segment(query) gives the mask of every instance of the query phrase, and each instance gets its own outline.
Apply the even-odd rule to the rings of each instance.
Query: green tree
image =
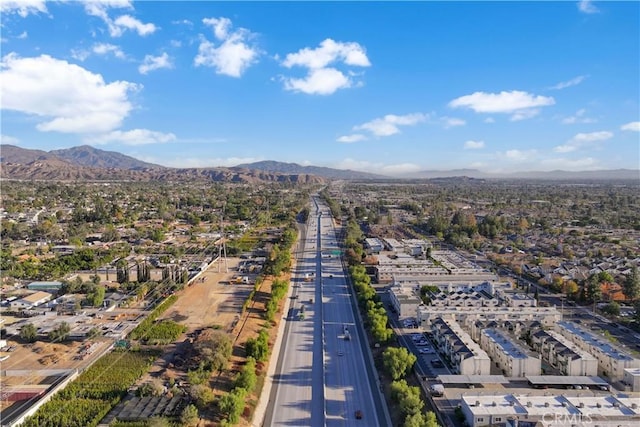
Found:
[[[634,301],[640,298],[640,278],[638,272],[638,268],[634,265],[631,269],[630,274],[624,279],[622,290],[626,298],[631,301]]]
[[[65,340],[69,336],[70,330],[70,325],[66,322],[61,322],[56,328],[49,332],[48,337],[53,342],[60,342]]]
[[[245,406],[245,402],[246,390],[240,388],[236,388],[221,397],[218,402],[218,405],[221,415],[227,419],[229,423],[234,424],[238,423]]]
[[[94,307],[99,307],[103,304],[106,291],[104,286],[96,285],[87,295],[87,299],[88,303]]]
[[[195,405],[191,404],[186,406],[182,412],[180,417],[180,421],[182,426],[192,427],[197,425],[199,421],[198,410]]]
[[[37,339],[37,329],[33,324],[29,323],[24,325],[20,328],[20,338],[28,342],[35,342]]]
[[[588,301],[593,303],[595,308],[596,302],[600,301],[602,297],[601,283],[599,279],[599,274],[594,274],[588,278],[585,288],[585,297]]]
[[[252,391],[255,386],[257,381],[256,368],[256,360],[252,357],[248,357],[245,365],[237,376],[234,382],[234,386],[237,388],[242,388],[250,392]]]
[[[383,351],[383,365],[386,370],[395,381],[405,376],[415,363],[417,359],[415,355],[407,350],[405,347],[389,347]]]
[[[620,314],[620,306],[617,302],[613,301],[612,301],[603,308],[602,311],[607,314],[614,316],[619,316]]]

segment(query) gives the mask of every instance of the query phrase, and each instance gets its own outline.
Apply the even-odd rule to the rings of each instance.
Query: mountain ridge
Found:
[[[116,179],[185,179],[189,176],[193,179],[213,179],[245,181],[249,182],[257,180],[295,182],[312,182],[317,177],[324,180],[402,180],[455,178],[492,179],[573,180],[636,180],[640,182],[640,170],[623,169],[583,171],[529,171],[509,173],[489,173],[474,169],[424,170],[400,176],[388,176],[365,172],[282,162],[270,160],[239,164],[233,167],[193,168],[173,168],[145,162],[115,151],[105,151],[87,145],[65,149],[47,151],[24,148],[13,145],[0,144],[0,160],[3,178],[29,179],[107,179],[110,175]],[[140,172],[139,176],[132,172]]]

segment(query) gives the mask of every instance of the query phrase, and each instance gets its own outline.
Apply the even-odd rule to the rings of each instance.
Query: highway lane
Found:
[[[350,290],[342,266],[341,255],[329,210],[323,212],[321,220],[322,233],[321,240],[322,264],[323,312],[325,344],[325,376],[326,426],[376,426],[383,425],[379,419],[373,393],[379,392],[371,388],[376,383],[369,378],[366,368],[367,361],[361,345],[361,340],[366,340],[356,325],[356,314],[352,303]],[[356,417],[356,411],[361,413],[361,420]]]
[[[272,397],[264,424],[266,426],[324,426],[324,405],[321,314],[312,301],[316,302],[321,288],[316,282],[319,275],[319,252],[317,244],[319,229],[317,216],[312,214],[307,223],[306,238],[302,244],[302,253],[298,258],[297,267],[292,278],[294,299],[287,314],[287,326],[280,355],[279,368],[274,375]],[[311,277],[310,281],[304,281],[307,276]]]
[[[362,335],[360,325],[356,325],[357,319],[352,298],[340,257],[337,239],[328,207],[319,204],[317,211],[312,208],[307,225],[307,232],[292,280],[294,284],[292,302],[287,318],[287,323],[277,366],[269,405],[263,426],[389,426],[388,420],[380,420],[379,412],[382,405],[375,379],[370,378],[369,373],[374,373],[364,352],[367,346],[359,341],[367,339]],[[304,305],[304,320],[298,317]],[[356,411],[361,411],[362,419],[356,418]],[[345,339],[345,325],[350,339]],[[311,281],[303,279],[313,273]]]

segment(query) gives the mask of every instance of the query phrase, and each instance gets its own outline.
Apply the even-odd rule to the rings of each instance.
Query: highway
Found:
[[[288,312],[284,338],[274,376],[270,402],[266,413],[264,426],[383,426],[388,424],[385,418],[381,419],[380,412],[382,405],[374,372],[365,353],[366,344],[361,325],[357,324],[353,301],[342,266],[340,253],[329,209],[318,201],[316,207],[312,207],[307,224],[306,238],[302,239],[299,246],[297,267],[293,277],[292,301]]]

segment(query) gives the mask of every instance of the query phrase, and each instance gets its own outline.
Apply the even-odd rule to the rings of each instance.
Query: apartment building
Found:
[[[482,330],[480,338],[480,346],[503,372],[506,377],[524,377],[528,375],[540,375],[541,371],[541,363],[540,359],[534,356],[520,345],[510,336],[505,332],[493,328]]]
[[[468,290],[457,290],[459,291],[433,293],[429,295],[431,300],[430,306],[441,307],[496,307],[500,305],[500,300],[489,293],[484,291]]]
[[[508,321],[514,322],[521,321],[538,321],[545,327],[552,327],[557,322],[561,320],[561,313],[553,307],[444,307],[426,306],[422,305],[417,308],[417,317],[418,325],[429,330],[432,324],[436,319],[441,318],[455,321],[466,326],[469,330],[472,324],[478,320],[485,321],[497,321],[501,322]]]
[[[578,346],[557,332],[550,330],[539,330],[530,334],[532,347],[552,366],[559,370],[563,375],[572,376],[598,376],[598,360],[588,352],[579,348]]]
[[[640,411],[637,398],[619,397],[611,395],[586,395],[576,396],[554,395],[517,395],[513,394],[479,395],[463,394],[461,398],[460,408],[465,417],[466,423],[469,427],[498,426],[523,427],[533,427],[541,425],[551,427],[583,426],[600,427],[615,427],[637,425],[640,421]]]
[[[623,380],[625,369],[632,368],[640,368],[640,360],[633,357],[627,353],[615,347],[609,342],[602,338],[582,328],[575,323],[568,321],[559,321],[556,325],[556,330],[563,336],[568,339],[582,349],[593,355],[598,361],[599,373],[615,381]]]
[[[440,351],[448,358],[451,363],[454,373],[461,375],[490,375],[491,360],[485,351],[481,349],[461,327],[454,321],[439,319],[432,323],[431,328],[434,340],[437,344]]]
[[[400,318],[412,317],[413,319],[416,315],[418,306],[423,303],[415,290],[408,287],[396,286],[392,286],[389,290],[389,295],[391,303],[396,312]]]

